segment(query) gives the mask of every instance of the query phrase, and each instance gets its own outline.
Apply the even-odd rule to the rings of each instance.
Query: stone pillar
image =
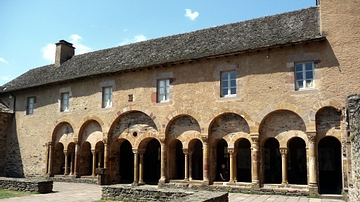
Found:
[[[229,180],[229,184],[235,184],[235,179],[234,179],[236,167],[236,163],[234,161],[235,149],[233,148],[228,148],[228,152],[230,157],[230,166],[229,170],[230,174]]]
[[[92,155],[92,176],[95,177],[96,163],[96,152],[93,148],[91,151]]]
[[[260,170],[259,161],[259,139],[258,141],[259,134],[251,134],[251,150],[252,168],[252,183],[253,189],[258,190],[260,189],[259,170]]]
[[[280,148],[280,151],[282,159],[282,185],[286,185],[288,184],[288,180],[287,171],[288,171],[287,164],[287,150],[288,152],[287,148]]]
[[[309,196],[313,196],[314,197],[319,196],[317,181],[317,177],[316,158],[316,151],[315,147],[316,137],[316,132],[307,132],[308,142],[308,167],[309,177],[308,182]]]
[[[131,150],[133,151],[134,155],[134,180],[133,185],[137,186],[138,184],[138,150],[136,149]]]
[[[64,170],[64,175],[68,175],[68,155],[67,150],[62,151],[64,152],[65,163]]]
[[[96,167],[100,168],[101,166],[102,156],[102,152],[100,151],[98,151],[97,155],[98,153],[98,166]]]
[[[160,173],[159,186],[161,186],[161,184],[164,184],[166,179],[165,175],[166,169],[166,152],[165,137],[161,137],[160,139],[161,145],[161,168]]]
[[[140,157],[139,172],[139,181],[138,183],[139,185],[144,184],[143,176],[144,172],[144,156],[145,150],[140,150],[139,148],[138,152]]]
[[[184,177],[184,181],[188,181],[189,180],[189,176],[188,178],[189,174],[188,160],[189,154],[188,149],[183,149],[184,156],[185,160],[185,168],[184,172],[185,170]]]
[[[75,146],[75,159],[74,170],[74,174],[77,178],[79,174],[79,166],[80,156],[79,145],[76,141]]]
[[[209,155],[208,148],[208,137],[207,135],[203,135],[202,137],[203,143],[203,183],[201,184],[205,185],[209,185],[209,180],[208,176],[209,172],[209,158],[208,153]]]
[[[74,153],[69,154],[71,155],[70,168],[70,175],[73,175],[74,173]]]
[[[193,180],[192,179],[192,158],[193,150],[189,150],[189,181]]]
[[[108,149],[107,141],[104,141],[104,168],[107,168],[108,160],[109,156],[107,155],[109,154]]]
[[[47,175],[50,177],[53,175],[52,170],[52,165],[53,161],[52,163],[53,159],[52,160],[53,156],[52,158],[53,153],[52,142],[49,142],[48,145],[48,154],[49,152],[48,159],[48,171]]]

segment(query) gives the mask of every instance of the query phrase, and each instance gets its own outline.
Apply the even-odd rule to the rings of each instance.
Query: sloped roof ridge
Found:
[[[232,53],[284,44],[310,40],[324,37],[320,35],[319,12],[319,7],[308,8],[254,19],[212,27],[191,32],[167,36],[121,46],[99,50],[75,56],[58,67],[56,67],[52,64],[32,69],[6,84],[6,91],[12,91],[59,82],[85,77],[103,74],[107,74],[121,71],[170,63]]]

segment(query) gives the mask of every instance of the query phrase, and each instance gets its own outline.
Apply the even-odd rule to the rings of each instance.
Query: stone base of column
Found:
[[[256,181],[252,181],[252,190],[260,190],[260,183],[257,179]]]
[[[209,185],[210,184],[208,180],[204,180],[203,182],[202,180],[202,185]]]
[[[317,184],[310,184],[309,186],[308,184],[309,196],[312,197],[319,197],[320,195],[318,191],[318,187]]]
[[[229,181],[229,182],[225,184],[229,185],[236,185],[236,182],[234,181]]]
[[[138,182],[134,182],[130,185],[135,186],[139,186],[139,183]]]
[[[158,182],[158,188],[164,187],[162,186],[165,184],[165,180],[160,179]]]

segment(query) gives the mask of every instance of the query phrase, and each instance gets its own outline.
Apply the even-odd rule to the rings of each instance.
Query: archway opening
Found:
[[[84,175],[84,176],[88,175],[92,175],[92,168],[93,156],[91,150],[91,146],[89,142],[85,142],[82,144],[81,151],[80,168],[80,172],[79,170],[80,175]]]
[[[96,162],[95,160],[96,164],[95,167],[98,168],[103,168],[104,166],[104,143],[101,141],[100,141],[96,144],[95,148],[96,154]]]
[[[307,183],[307,175],[306,154],[306,144],[304,140],[298,137],[295,137],[290,140],[288,147],[289,148],[288,153],[288,182],[291,184],[301,184],[306,185]]]
[[[341,157],[341,144],[336,138],[328,136],[321,139],[318,145],[319,170],[319,190],[320,194],[340,194],[342,187],[342,180]]]
[[[68,146],[67,152],[68,154],[68,171],[70,175],[73,175],[74,173],[75,157],[75,145],[72,141]]]
[[[237,153],[237,181],[240,182],[251,182],[251,145],[248,139],[241,139],[239,143],[238,142]]]
[[[279,142],[274,138],[270,138],[265,142],[264,147],[264,157],[265,183],[267,183],[280,184],[282,180],[282,172],[281,168],[282,164],[281,161],[281,157],[279,149]]]
[[[148,142],[144,155],[144,182],[147,184],[157,184],[159,179],[160,179],[161,159],[161,149],[160,144],[157,139],[153,139]]]
[[[64,147],[62,143],[57,143],[55,147],[54,156],[55,156],[53,170],[54,175],[62,175],[64,174],[65,166],[65,162]]]
[[[203,156],[202,143],[199,139],[195,140],[193,148],[192,161],[192,168],[191,166],[192,172],[192,179],[195,180],[202,180],[203,178]]]
[[[185,156],[183,152],[182,142],[177,139],[174,139],[169,145],[169,178],[172,179],[184,179],[185,171]]]
[[[229,169],[230,165],[229,158],[228,147],[227,143],[224,139],[220,139],[222,140],[218,141],[216,149],[217,165],[217,180],[220,181],[229,181]],[[221,179],[221,175],[225,179],[226,180]],[[225,165],[224,168],[221,166]],[[220,176],[220,172],[221,174]]]
[[[132,147],[129,141],[127,140],[123,141],[120,146],[119,163],[120,182],[123,183],[131,183],[133,182],[134,170],[134,160],[133,156]]]

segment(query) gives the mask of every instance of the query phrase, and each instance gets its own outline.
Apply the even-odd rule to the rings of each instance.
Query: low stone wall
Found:
[[[0,177],[0,188],[3,189],[21,191],[30,192],[47,193],[51,193],[53,188],[53,181],[51,180],[33,180],[22,178],[10,178]]]
[[[223,192],[234,193],[255,194],[259,194],[276,195],[299,196],[309,196],[309,189],[305,186],[294,186],[287,185],[289,186],[277,185],[267,185],[258,189],[252,189],[249,184],[227,185],[195,185],[187,183],[166,183],[162,185],[163,187],[176,189],[180,188],[188,191],[190,190],[194,191],[195,190],[203,190],[213,192]]]
[[[88,178],[84,177],[82,178],[78,178],[70,176],[53,176],[55,177],[51,177],[51,180],[58,182],[62,182],[77,183],[81,183],[94,184],[98,184],[98,179],[96,178]]]
[[[102,186],[102,197],[109,200],[132,201],[173,201],[190,202],[195,201],[202,202],[206,202],[210,201],[215,202],[228,202],[228,193],[222,192],[213,192],[200,190],[196,190],[190,191],[181,189],[159,188],[152,186],[147,186],[147,185],[136,187],[121,185],[113,185],[109,186]]]

